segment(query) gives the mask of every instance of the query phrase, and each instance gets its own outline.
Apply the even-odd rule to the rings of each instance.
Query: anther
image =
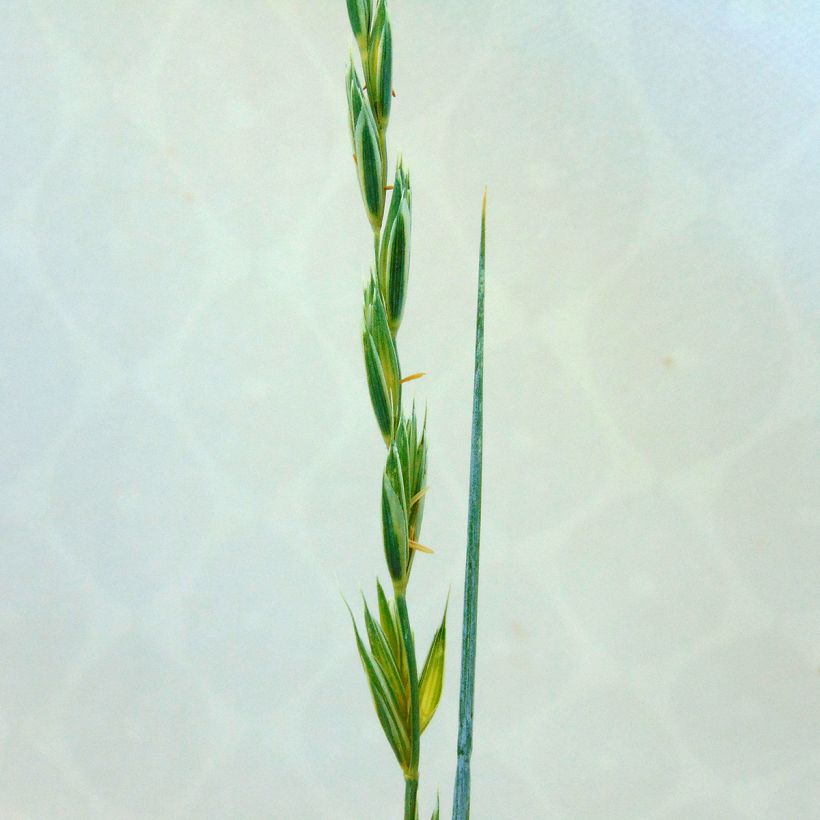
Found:
[[[433,554],[433,550],[427,547],[412,539],[409,539],[409,544],[410,548],[428,554]]]
[[[414,495],[411,499],[408,505],[408,508],[412,508],[421,498],[425,496],[428,491],[429,487],[425,487]]]
[[[426,375],[426,372],[419,372],[412,374],[401,379],[400,382],[402,384],[418,379]]]

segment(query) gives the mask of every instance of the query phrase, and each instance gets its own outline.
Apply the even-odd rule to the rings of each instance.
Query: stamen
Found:
[[[411,508],[423,497],[425,496],[429,488],[430,487],[425,487],[414,495],[411,499],[409,503],[408,507]]]
[[[412,539],[409,539],[409,544],[410,548],[428,554],[433,554],[433,550],[423,545]]]
[[[402,384],[418,379],[426,375],[426,372],[417,372],[401,379],[400,382]]]

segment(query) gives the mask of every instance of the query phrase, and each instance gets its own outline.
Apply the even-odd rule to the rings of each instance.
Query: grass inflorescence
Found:
[[[392,584],[392,598],[377,581],[377,618],[364,601],[364,641],[351,611],[358,652],[367,677],[377,716],[405,779],[404,820],[418,820],[418,793],[421,735],[433,717],[441,697],[445,662],[447,604],[419,675],[407,603],[407,590],[415,554],[433,552],[419,541],[427,486],[427,448],[426,417],[420,422],[413,405],[408,412],[402,403],[402,385],[425,374],[415,373],[402,377],[396,338],[402,322],[408,287],[412,214],[411,178],[401,159],[396,161],[393,183],[388,185],[387,129],[394,95],[392,84],[393,32],[384,0],[348,0],[348,14],[358,49],[364,83],[351,56],[346,75],[349,124],[355,167],[365,213],[373,235],[373,265],[364,287],[362,341],[366,379],[375,418],[386,448],[381,487],[381,510],[384,556]],[[486,193],[482,210],[475,356],[468,529],[458,744],[453,820],[468,820],[470,808],[470,758],[472,753],[478,599],[478,582],[482,455],[484,299]],[[438,798],[431,820],[440,819]]]
[[[411,177],[400,159],[396,162],[392,185],[388,185],[387,131],[393,99],[392,72],[392,34],[389,13],[383,0],[347,0],[348,14],[358,49],[364,83],[351,55],[346,75],[349,126],[355,166],[365,214],[373,234],[373,265],[364,287],[362,341],[366,380],[377,425],[387,450],[382,472],[381,509],[384,555],[392,586],[392,596],[377,582],[377,618],[364,602],[364,641],[354,619],[355,639],[379,721],[405,778],[404,819],[417,820],[421,735],[436,711],[442,693],[446,636],[446,610],[419,674],[407,602],[407,590],[415,555],[431,551],[419,541],[426,493],[427,455],[426,417],[420,421],[413,406],[408,410],[402,405],[402,385],[422,373],[402,378],[396,338],[401,325],[408,287],[412,209]],[[437,804],[432,820],[440,816]]]

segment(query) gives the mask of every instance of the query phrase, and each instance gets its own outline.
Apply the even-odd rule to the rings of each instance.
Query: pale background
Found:
[[[820,817],[820,499],[818,430],[820,291],[820,12],[814,0],[572,0],[393,0],[396,100],[388,140],[412,168],[415,213],[411,290],[400,345],[406,369],[430,372],[406,392],[430,406],[431,475],[424,538],[437,554],[418,558],[409,598],[419,643],[425,648],[452,587],[448,675],[443,707],[423,739],[422,817],[429,817],[437,785],[448,816],[454,764],[476,263],[481,191],[489,186],[485,503],[473,809],[475,819],[811,820]],[[3,0],[0,30],[0,552],[0,818],[263,818],[379,820],[400,815],[402,780],[373,715],[343,603],[385,576],[377,522],[382,448],[366,395],[358,340],[361,292],[371,247],[350,156],[342,83],[350,37],[343,0]]]

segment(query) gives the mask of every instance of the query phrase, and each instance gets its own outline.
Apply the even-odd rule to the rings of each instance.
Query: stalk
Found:
[[[406,778],[405,791],[405,803],[404,820],[417,820],[418,816],[416,809],[417,802],[418,776]]]
[[[379,260],[380,238],[380,228],[376,228],[374,227],[373,231],[374,253],[374,258],[375,270],[378,271]]]
[[[465,578],[459,722],[457,750],[457,766],[452,820],[468,820],[470,811],[471,754],[472,750],[478,606],[479,558],[482,484],[483,378],[485,252],[486,191],[482,209],[478,286],[475,352],[468,524],[468,537]]]
[[[405,805],[404,816],[405,820],[416,820],[417,813],[416,804],[416,797],[419,779],[420,729],[418,675],[413,637],[406,602],[405,591],[397,589],[395,593],[396,602],[402,638],[407,658],[410,698],[410,713],[411,755],[409,765],[405,775]]]

